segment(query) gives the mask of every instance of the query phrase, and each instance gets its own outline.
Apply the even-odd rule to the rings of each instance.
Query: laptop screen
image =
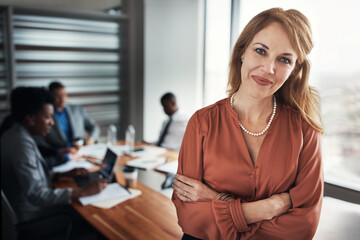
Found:
[[[117,154],[112,151],[111,151],[108,147],[103,161],[101,165],[101,169],[99,171],[102,175],[110,181],[112,180],[113,170],[118,157]]]

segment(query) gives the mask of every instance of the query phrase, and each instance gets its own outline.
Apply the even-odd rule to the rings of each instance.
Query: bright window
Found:
[[[206,2],[205,49],[204,74],[205,81],[204,82],[204,105],[206,106],[226,97],[226,87],[228,76],[228,66],[230,55],[230,35],[231,13],[231,0],[225,0],[221,1],[215,0],[207,0]]]

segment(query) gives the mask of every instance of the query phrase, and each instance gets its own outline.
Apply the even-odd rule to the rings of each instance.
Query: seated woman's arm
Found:
[[[46,164],[40,162],[45,160],[39,160],[39,153],[35,152],[35,144],[27,140],[22,141],[24,142],[19,142],[17,147],[17,151],[12,151],[12,156],[11,163],[14,164],[15,173],[21,187],[21,189],[28,198],[32,203],[32,204],[45,207],[58,205],[63,204],[67,204],[71,201],[70,197],[72,193],[72,189],[53,189],[48,181],[51,177],[46,175],[48,174],[42,165]]]

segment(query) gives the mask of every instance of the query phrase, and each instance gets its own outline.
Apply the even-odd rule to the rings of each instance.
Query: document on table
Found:
[[[174,161],[172,161],[164,164],[157,167],[156,170],[159,171],[167,173],[176,174],[177,172],[178,164],[178,160]]]
[[[82,160],[74,161],[69,161],[65,163],[52,168],[52,171],[55,172],[66,172],[71,170],[75,168],[82,168],[89,169],[94,167],[96,165],[94,165],[86,160],[84,159],[80,159]]]
[[[78,153],[80,155],[82,155],[96,158],[101,159],[102,159],[106,156],[105,155],[107,148],[108,147],[104,144],[96,144],[92,145],[88,145],[81,147]]]
[[[166,162],[166,158],[164,157],[141,157],[136,159],[128,161],[126,164],[128,166],[134,167],[146,170],[152,169]]]
[[[99,144],[90,145],[82,146],[84,147],[80,148],[79,153],[81,155],[102,159],[104,158],[107,150],[107,148],[109,148],[119,156],[124,154],[124,153],[127,148],[126,146],[122,145],[111,145],[109,146],[105,144],[99,143]]]
[[[132,194],[124,197],[121,197],[113,199],[103,201],[99,202],[92,203],[91,205],[96,207],[108,209],[109,208],[111,208],[129,199],[135,198],[136,197],[140,195],[141,195],[142,192],[140,190],[136,189],[129,189],[129,190],[131,193]]]
[[[166,148],[164,148],[153,146],[142,146],[140,147],[144,149],[142,151],[126,152],[124,153],[133,157],[152,157],[160,155],[166,152],[167,151]]]
[[[83,206],[91,204],[108,200],[126,197],[131,196],[131,195],[124,187],[117,183],[109,183],[100,193],[93,195],[79,198],[79,200]]]

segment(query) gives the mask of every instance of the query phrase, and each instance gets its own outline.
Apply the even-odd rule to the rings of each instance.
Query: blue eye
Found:
[[[265,50],[260,48],[256,48],[255,50],[258,54],[263,55],[267,54],[266,53],[266,51]]]
[[[281,59],[280,57],[280,62],[287,64],[291,64],[291,62],[288,58],[282,57]]]

